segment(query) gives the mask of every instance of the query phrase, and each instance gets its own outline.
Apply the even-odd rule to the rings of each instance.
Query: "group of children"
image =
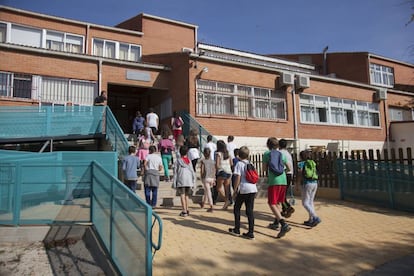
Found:
[[[218,140],[213,154],[211,147],[206,146],[203,151],[203,155],[195,164],[199,164],[201,178],[204,190],[204,195],[199,205],[203,208],[208,204],[207,212],[213,212],[215,189],[225,201],[222,209],[227,209],[233,202],[234,226],[228,230],[230,234],[244,237],[250,239],[254,239],[254,202],[257,192],[257,185],[246,180],[246,168],[249,163],[249,149],[245,146],[233,150],[235,155],[232,159],[223,140]],[[267,142],[268,151],[263,154],[263,170],[268,172],[268,204],[274,216],[274,221],[268,226],[278,231],[280,223],[280,230],[276,237],[281,238],[291,229],[285,220],[295,211],[286,198],[286,194],[292,181],[293,171],[292,156],[285,150],[287,141],[283,139],[279,141],[272,136]],[[174,163],[173,170],[172,186],[180,197],[182,210],[179,215],[183,217],[190,215],[189,206],[189,198],[193,193],[193,189],[196,185],[196,169],[193,159],[189,159],[189,147],[184,141],[184,136],[177,140],[175,148],[177,158]],[[153,145],[149,145],[149,154],[145,157],[143,165],[143,178],[146,202],[155,208],[157,200],[157,191],[159,184],[159,172],[168,165],[162,158],[163,147],[158,149]],[[310,163],[314,162],[306,151],[300,153],[302,161],[297,164],[303,178],[302,203],[309,214],[309,219],[303,223],[310,227],[314,227],[321,222],[320,218],[316,215],[313,203],[317,188],[317,175],[315,166],[314,175],[310,177],[306,174]],[[131,167],[138,166],[139,159],[132,160],[135,154],[135,147],[131,146],[129,151],[130,155],[124,159],[124,169],[128,187],[135,190],[137,177],[130,178]],[[282,159],[287,171],[277,175],[269,169],[272,150],[280,150]],[[243,204],[245,205],[248,222],[248,232],[240,234],[240,211]],[[230,183],[234,192],[231,193]],[[161,156],[157,151],[161,151]]]

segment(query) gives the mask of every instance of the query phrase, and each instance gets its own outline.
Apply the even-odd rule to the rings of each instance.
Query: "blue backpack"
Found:
[[[270,157],[268,166],[270,171],[277,176],[282,175],[285,170],[285,165],[284,165],[281,152],[277,150],[271,150],[270,153]]]

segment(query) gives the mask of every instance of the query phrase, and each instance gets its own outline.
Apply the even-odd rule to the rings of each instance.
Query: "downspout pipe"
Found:
[[[323,75],[326,76],[327,74],[327,52],[329,47],[327,45],[323,50]]]
[[[291,90],[293,107],[293,113],[294,131],[294,144],[295,142],[294,148],[296,153],[298,153],[298,131],[297,113],[296,100],[296,96],[295,98],[296,91],[295,82],[293,82]]]
[[[102,59],[99,59],[98,64],[98,96],[101,92],[102,90]]]

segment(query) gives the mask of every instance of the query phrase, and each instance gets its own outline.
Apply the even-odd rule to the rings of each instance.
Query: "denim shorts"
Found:
[[[224,172],[226,171],[220,170],[222,171],[218,171],[216,175],[217,179],[218,177],[226,179],[230,179],[231,175],[231,174]]]

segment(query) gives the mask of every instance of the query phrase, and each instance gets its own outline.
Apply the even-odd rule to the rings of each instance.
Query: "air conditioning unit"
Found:
[[[279,87],[290,85],[293,85],[294,83],[294,74],[283,72],[280,74],[279,81]]]
[[[376,101],[386,100],[387,98],[387,89],[383,88],[381,88],[376,91],[375,96]]]
[[[309,76],[301,75],[297,75],[296,82],[296,86],[297,88],[302,89],[309,88],[310,86],[310,80]]]

